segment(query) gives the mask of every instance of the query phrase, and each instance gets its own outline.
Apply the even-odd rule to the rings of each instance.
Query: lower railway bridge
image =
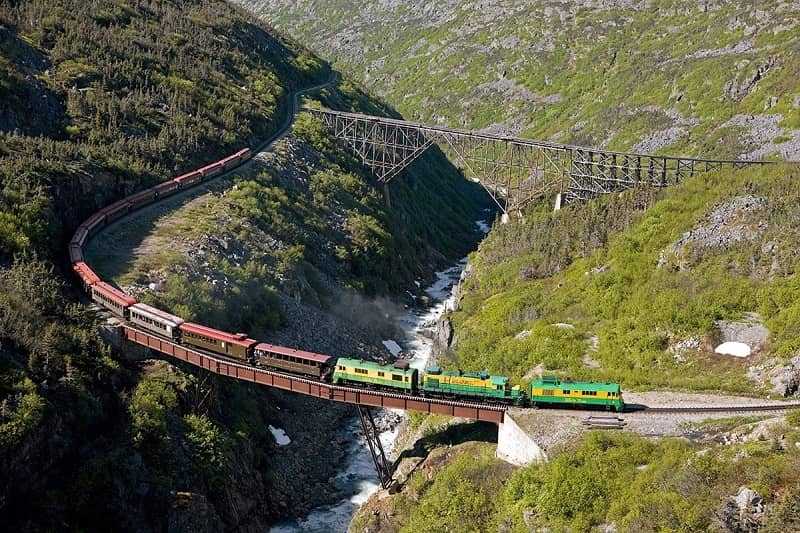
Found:
[[[392,482],[393,468],[383,449],[370,408],[387,408],[418,411],[429,414],[437,414],[502,424],[507,406],[465,401],[455,401],[404,394],[336,385],[295,375],[279,372],[218,356],[177,343],[127,324],[122,324],[123,339],[187,363],[214,374],[331,401],[349,403],[356,406],[377,473],[384,488],[388,488]]]

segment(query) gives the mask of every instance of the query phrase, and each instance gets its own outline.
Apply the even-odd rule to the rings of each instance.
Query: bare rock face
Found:
[[[785,397],[797,396],[800,391],[800,355],[797,355],[790,360],[788,364],[781,364],[779,360],[775,358],[770,359],[760,365],[749,368],[747,377],[758,385],[769,387],[771,394],[776,396]]]
[[[672,263],[679,270],[690,270],[706,248],[728,248],[738,242],[757,239],[767,228],[767,223],[762,220],[762,215],[768,206],[768,199],[747,195],[738,197],[717,207],[691,230],[685,233],[662,254],[658,265],[660,269]]]
[[[770,382],[772,385],[772,391],[785,397],[796,396],[800,387],[800,354],[791,359],[789,364],[784,366],[778,367],[774,369],[770,378]]]
[[[765,63],[756,67],[754,71],[746,74],[743,79],[733,79],[726,83],[723,90],[725,96],[737,102],[743,99],[754,90],[759,81],[763,79],[775,64],[775,58],[770,56]]]
[[[736,496],[729,497],[724,504],[720,512],[720,518],[722,530],[738,533],[751,532],[755,532],[759,530],[764,516],[765,506],[763,499],[754,491],[747,487],[741,486]]]
[[[746,316],[744,320],[735,322],[729,322],[722,320],[715,321],[715,326],[719,332],[719,339],[721,343],[730,342],[740,342],[748,345],[753,353],[759,352],[769,336],[769,332],[765,326],[763,326],[761,316],[756,313],[751,313]]]
[[[452,324],[449,318],[444,317],[436,323],[435,333],[433,338],[434,344],[434,354],[438,354],[446,352],[451,347],[453,338],[453,329]]]
[[[61,98],[48,88],[38,77],[48,74],[51,66],[49,59],[43,54],[19,37],[13,29],[0,25],[0,49],[9,52],[8,56],[14,67],[24,75],[19,78],[9,78],[5,70],[0,69],[0,76],[9,86],[0,99],[0,131],[10,132],[17,131],[30,135],[58,135],[66,124],[65,109]]]
[[[223,525],[213,506],[209,504],[205,496],[187,492],[177,492],[172,507],[169,512],[167,532],[172,533],[186,532],[190,531],[197,533],[219,531]]]

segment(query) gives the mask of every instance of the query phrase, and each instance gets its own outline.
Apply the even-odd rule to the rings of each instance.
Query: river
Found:
[[[377,474],[358,419],[353,419],[342,431],[346,436],[358,435],[358,439],[351,445],[345,460],[346,468],[335,477],[335,487],[349,496],[335,504],[316,508],[306,517],[288,520],[272,527],[269,533],[320,533],[345,532],[357,510],[379,487]],[[445,311],[453,309],[455,302],[453,291],[467,262],[465,257],[446,270],[436,273],[436,281],[424,290],[433,303],[428,307],[410,309],[398,319],[406,335],[399,343],[411,356],[409,360],[412,367],[423,370],[432,354],[433,343],[431,338],[436,322]],[[375,421],[391,428],[379,435],[387,456],[391,454],[399,426],[398,421],[403,415],[403,411],[381,410],[375,416],[384,419]],[[476,221],[477,226],[487,234],[490,228],[484,221]]]

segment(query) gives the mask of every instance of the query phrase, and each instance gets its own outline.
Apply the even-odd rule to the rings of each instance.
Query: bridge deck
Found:
[[[475,402],[455,401],[420,397],[381,391],[361,389],[334,385],[293,375],[281,373],[215,356],[161,338],[126,324],[123,328],[126,339],[219,375],[328,400],[366,406],[417,411],[430,414],[438,414],[502,424],[506,407],[497,405],[486,405]]]

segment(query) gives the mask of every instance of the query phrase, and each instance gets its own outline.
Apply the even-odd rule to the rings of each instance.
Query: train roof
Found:
[[[128,202],[133,201],[155,194],[153,188],[149,188],[133,193],[125,198]]]
[[[505,376],[499,376],[491,375],[485,370],[477,373],[467,372],[463,372],[460,370],[443,370],[438,366],[430,366],[426,368],[426,374],[434,376],[440,375],[447,377],[460,377],[483,380],[490,380],[492,384],[505,386],[509,382],[509,378]]]
[[[81,261],[80,262],[73,263],[73,269],[81,278],[86,284],[91,285],[100,281],[100,279],[97,275],[86,263]]]
[[[248,338],[246,334],[242,333],[231,333],[219,330],[195,323],[189,322],[185,322],[179,326],[181,330],[205,336],[219,341],[244,347],[248,347],[257,342],[257,341]]]
[[[305,360],[312,361],[324,364],[329,362],[332,358],[331,356],[304,351],[277,345],[273,345],[268,343],[260,343],[255,346],[256,350],[290,356]]]
[[[100,212],[108,215],[114,213],[129,204],[127,197],[117,201],[107,206],[100,210]]]
[[[135,304],[137,300],[120,290],[103,281],[98,281],[92,285],[92,289],[97,292],[104,293],[109,297],[115,300],[123,306],[129,306]]]
[[[588,382],[565,380],[561,380],[554,376],[543,376],[542,379],[531,381],[531,387],[542,388],[557,388],[573,390],[590,390],[614,392],[620,391],[620,384],[616,383],[594,382]]]
[[[417,369],[411,368],[404,369],[394,365],[394,364],[385,365],[375,362],[349,358],[338,358],[337,365],[349,366],[350,367],[361,368],[408,374],[412,374],[417,372]]]
[[[185,320],[167,312],[142,303],[138,303],[131,306],[132,311],[134,309],[143,314],[150,317],[171,322],[177,325],[181,325]]]
[[[221,164],[224,160],[220,160],[209,164],[203,167],[202,167],[196,171],[201,173],[204,171],[213,169],[220,166]]]

